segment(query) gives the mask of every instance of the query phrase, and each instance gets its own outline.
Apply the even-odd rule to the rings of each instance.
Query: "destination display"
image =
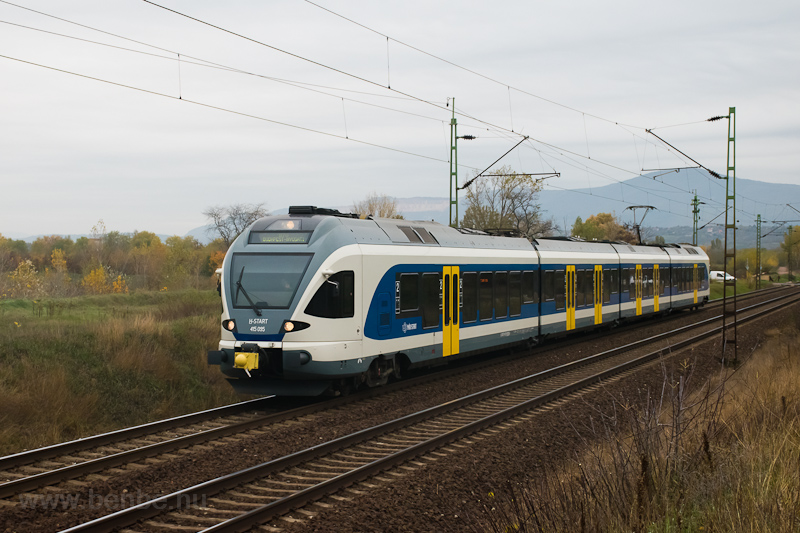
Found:
[[[265,232],[251,232],[249,238],[249,244],[307,244],[310,238],[311,232],[283,231],[269,231]]]

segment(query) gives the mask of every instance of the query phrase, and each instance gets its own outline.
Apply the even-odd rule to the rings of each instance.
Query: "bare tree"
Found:
[[[466,198],[467,207],[461,223],[462,226],[492,232],[516,232],[529,239],[552,234],[555,224],[552,219],[548,220],[543,219],[538,198],[542,182],[538,182],[529,175],[518,174],[506,165],[486,176],[479,178],[467,189]]]
[[[259,204],[235,204],[228,206],[213,206],[206,209],[203,213],[208,219],[213,227],[209,228],[208,232],[218,234],[228,248],[233,242],[247,227],[258,219],[269,214],[265,208],[263,202]]]
[[[392,218],[401,219],[403,218],[398,209],[396,200],[390,196],[384,195],[378,195],[375,191],[359,202],[354,202],[351,208],[354,213],[365,215],[370,215],[381,218]]]

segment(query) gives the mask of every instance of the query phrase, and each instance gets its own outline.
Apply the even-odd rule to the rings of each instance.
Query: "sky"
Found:
[[[40,234],[87,234],[100,219],[109,230],[182,235],[207,222],[202,211],[212,206],[260,202],[273,211],[292,205],[347,206],[373,192],[398,197],[448,197],[450,126],[454,97],[458,134],[478,137],[458,142],[459,183],[487,168],[520,141],[529,136],[498,163],[526,173],[558,172],[543,185],[554,190],[595,187],[626,180],[650,170],[696,165],[647,132],[647,128],[702,165],[725,175],[728,119],[705,122],[736,107],[736,177],[800,185],[800,3],[787,1],[675,1],[668,4],[632,1],[404,1],[206,0],[17,0],[0,4],[0,234],[14,238]],[[780,206],[799,199],[778,198],[772,209]],[[709,178],[697,172],[698,188]]]

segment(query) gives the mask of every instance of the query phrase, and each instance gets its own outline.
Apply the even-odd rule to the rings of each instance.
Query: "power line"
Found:
[[[169,52],[179,57],[195,59],[194,61],[142,51],[101,42],[50,31],[2,20],[0,23],[10,25],[29,30],[87,43],[171,61],[177,61],[188,64],[256,77],[339,99],[343,97],[308,87],[312,86],[325,88],[333,90],[359,93],[374,96],[387,96],[327,86],[316,85],[273,77],[251,72],[183,54],[176,52]],[[440,122],[441,118],[433,117],[354,99],[346,98],[346,100],[363,105],[435,121]],[[153,45],[146,45],[157,49],[161,49]],[[393,97],[405,99],[404,97]],[[140,41],[133,41],[142,44]]]
[[[149,0],[143,0],[144,2],[207,26],[243,39],[300,60],[310,63],[314,65],[340,74],[402,95],[417,101],[437,108],[441,110],[449,110],[435,103],[390,87],[386,87],[379,83],[328,65],[319,62],[263,42],[253,38],[246,36],[186,14],[158,4]],[[479,122],[500,129],[510,131],[506,129],[475,117],[467,117]],[[456,113],[462,116],[467,116],[460,113]]]
[[[583,111],[578,109],[526,91],[473,70],[462,66],[458,64],[389,36],[381,32],[340,14],[309,0],[304,0],[308,3],[333,15],[347,21],[371,32],[391,40],[401,45],[462,70],[497,84],[508,88],[509,92],[513,89],[518,92],[577,113],[581,113],[596,119],[618,125],[622,123]],[[643,130],[643,127],[628,125]]]
[[[196,65],[219,69],[232,72],[249,75],[284,84],[336,98],[343,98],[340,96],[308,88],[310,87],[321,87],[339,91],[348,91],[350,90],[293,81],[258,74],[188,55],[157,46],[141,41],[133,39],[114,33],[106,31],[42,12],[23,7],[4,0],[0,0],[0,2],[31,11],[41,15],[49,17],[108,35],[138,44],[149,47],[182,57],[184,62]],[[158,54],[153,54],[136,50],[79,38],[20,25],[19,26],[36,31],[41,31],[63,37],[128,51],[175,61],[177,59],[170,56],[162,56]],[[358,100],[352,99],[347,100],[360,104],[395,112],[432,120],[440,121],[442,120],[437,118],[409,112]],[[201,21],[167,8],[162,8],[167,10],[219,29],[243,38],[271,48],[275,48],[266,44]],[[457,114],[483,124],[488,125],[500,131],[510,131],[508,129],[493,125],[474,116],[461,111]],[[445,109],[437,105],[420,98],[409,95],[407,95],[409,100],[415,100],[432,105],[440,109]],[[605,163],[602,160],[594,159],[594,161],[634,174],[636,173]],[[349,91],[358,93],[369,94],[375,96],[386,96],[373,93],[366,93],[359,91]],[[381,85],[363,79],[357,76],[353,76],[358,79],[382,87]],[[568,150],[552,145],[548,145],[556,149],[572,153]],[[306,59],[282,50],[275,49],[301,59]],[[187,61],[183,58],[189,58],[201,62],[197,63],[191,61]],[[146,0],[144,0],[158,7],[163,7]],[[342,72],[347,75],[352,76],[337,69],[333,69],[338,72]],[[575,156],[584,157],[580,154],[574,153]],[[320,64],[310,60],[308,60],[315,64]],[[395,90],[399,94],[406,94]],[[512,134],[519,135],[515,132],[511,131]]]
[[[0,55],[3,58],[34,66],[83,78],[166,98],[199,106],[267,122],[300,130],[358,143],[365,145],[405,154],[444,163],[448,161],[429,156],[365,141],[289,123],[279,121],[247,113],[237,111],[197,101],[181,98],[171,95],[120,83],[49,66],[4,55]]]

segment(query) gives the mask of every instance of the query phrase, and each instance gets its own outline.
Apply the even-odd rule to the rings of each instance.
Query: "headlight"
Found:
[[[227,330],[232,332],[237,330],[236,329],[236,325],[234,320],[232,319],[229,319],[222,321],[222,327]]]
[[[299,331],[310,327],[310,324],[304,322],[296,321],[290,321],[288,320],[283,323],[282,327],[282,331],[287,333],[295,331]]]

